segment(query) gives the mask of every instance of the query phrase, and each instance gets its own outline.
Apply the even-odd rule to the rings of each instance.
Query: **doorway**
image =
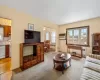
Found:
[[[1,75],[11,70],[11,20],[3,18],[0,18],[0,75]]]
[[[52,28],[46,27],[43,28],[44,34],[44,51],[47,52],[52,51],[56,51],[56,30]]]

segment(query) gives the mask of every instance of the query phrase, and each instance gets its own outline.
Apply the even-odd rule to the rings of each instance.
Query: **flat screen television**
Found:
[[[41,42],[40,38],[41,40],[40,33],[41,32],[37,31],[25,30],[24,33],[24,42],[27,43],[40,43]]]

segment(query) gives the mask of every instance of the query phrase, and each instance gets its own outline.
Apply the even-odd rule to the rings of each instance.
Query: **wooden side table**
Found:
[[[70,53],[70,49],[80,50],[81,51],[80,56],[74,55],[75,56],[81,58],[83,57],[82,48],[81,46],[71,45],[67,45],[67,52]]]

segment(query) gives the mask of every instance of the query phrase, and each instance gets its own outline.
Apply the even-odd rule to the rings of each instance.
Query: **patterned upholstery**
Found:
[[[100,65],[87,61],[86,60],[84,67],[95,71],[100,73]]]
[[[93,70],[86,68],[83,69],[83,74],[81,75],[81,79],[79,80],[100,80],[100,73],[97,72]]]
[[[83,72],[81,76],[80,80],[100,80],[100,64],[99,63],[100,62],[100,55],[94,55],[94,54],[89,55],[89,57],[86,57],[86,61],[85,61],[84,69],[83,69]],[[89,58],[90,56],[91,58]],[[87,58],[88,58],[88,59]],[[92,58],[92,59],[91,59]],[[95,59],[94,58],[95,58]],[[90,59],[90,60],[89,60]],[[97,61],[96,61],[97,60]]]
[[[87,55],[86,60],[87,62],[96,63],[94,64],[99,64],[100,66],[100,60],[96,59],[97,58],[92,58],[88,56]]]
[[[88,56],[92,58],[99,59],[100,61],[100,55],[92,54],[91,54]]]

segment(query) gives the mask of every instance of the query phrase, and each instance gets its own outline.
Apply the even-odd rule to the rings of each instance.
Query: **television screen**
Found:
[[[25,36],[25,43],[40,43],[41,42],[40,38],[41,40],[40,33],[39,31],[33,31],[25,30],[24,34]]]
[[[33,31],[27,30],[25,30],[24,35],[25,35],[25,39],[33,39],[34,35],[33,37]]]

